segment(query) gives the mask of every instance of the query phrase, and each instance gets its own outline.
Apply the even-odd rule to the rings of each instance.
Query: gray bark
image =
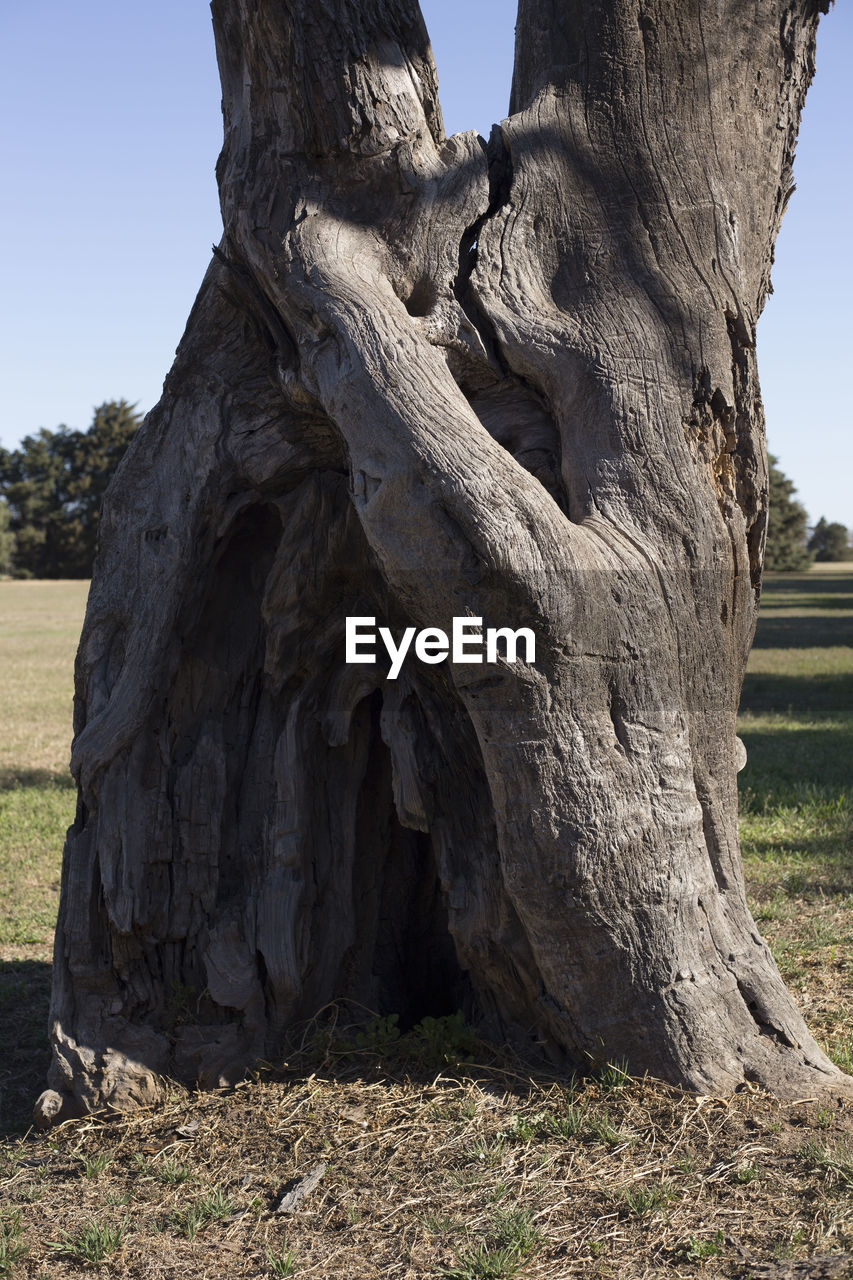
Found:
[[[747,6],[740,0],[521,0],[510,115],[486,143],[474,133],[444,137],[432,56],[416,0],[213,0],[226,136],[217,170],[225,226],[163,393],[111,485],[78,663],[74,760],[81,805],[65,851],[52,1018],[54,1061],[38,1114],[151,1102],[165,1074],[207,1084],[235,1079],[257,1056],[273,1056],[292,1025],[339,996],[411,1018],[465,1006],[488,1033],[544,1047],[565,1066],[615,1060],[703,1093],[757,1081],[787,1097],[852,1091],[809,1035],[747,910],[738,844],[735,715],[759,600],[768,479],[754,346],[813,58],[818,8],[804,0]],[[371,614],[393,628],[443,626],[462,614],[537,632],[537,662],[487,667],[409,663],[393,684],[380,668],[344,664],[344,617]]]

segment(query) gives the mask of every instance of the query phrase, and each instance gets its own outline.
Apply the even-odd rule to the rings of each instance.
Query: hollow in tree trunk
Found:
[[[852,1092],[807,1031],[747,910],[737,836],[735,712],[758,609],[768,481],[754,347],[813,57],[818,8],[808,0],[600,0],[521,0],[510,114],[489,138],[443,132],[432,53],[415,0],[213,0],[226,129],[218,170],[224,228],[163,392],[110,487],[78,664],[74,758],[81,800],[65,853],[53,996],[51,1086],[36,1108],[43,1122],[76,1109],[151,1102],[164,1075],[214,1085],[277,1053],[290,1027],[335,997],[411,1018],[465,1008],[487,1034],[535,1044],[567,1067],[616,1060],[695,1091],[726,1091],[749,1079],[787,1096]],[[395,680],[385,666],[345,662],[345,618],[370,617],[391,629],[451,627],[454,617],[535,632],[536,661],[405,663]]]

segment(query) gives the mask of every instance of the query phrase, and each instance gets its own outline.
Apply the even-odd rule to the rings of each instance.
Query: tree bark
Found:
[[[206,1084],[232,1080],[259,1056],[274,1056],[290,1027],[336,997],[409,1018],[465,1007],[488,1034],[537,1045],[566,1067],[614,1061],[705,1093],[756,1081],[786,1097],[852,1091],[809,1035],[747,910],[738,844],[735,715],[758,607],[768,479],[754,346],[813,58],[818,8],[807,0],[747,6],[740,0],[520,0],[510,115],[486,143],[473,132],[444,137],[431,49],[415,0],[213,0],[226,136],[217,169],[225,226],[163,393],[111,485],[78,663],[74,757],[81,804],[66,846],[56,952],[50,1089],[36,1106],[43,1121],[80,1107],[141,1105],[156,1097],[164,1074]],[[536,631],[536,662],[406,664],[400,676],[344,662],[344,618],[368,615],[391,627],[450,627],[455,615]]]

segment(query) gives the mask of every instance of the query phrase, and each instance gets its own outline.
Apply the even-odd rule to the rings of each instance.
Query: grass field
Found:
[[[68,769],[73,686],[73,661],[85,609],[87,582],[0,582],[0,1132],[25,1129],[34,1089],[47,1064],[46,1029],[53,930],[57,911],[61,854],[65,830],[73,819],[76,795]]]
[[[283,1069],[264,1068],[235,1090],[196,1096],[176,1087],[161,1108],[126,1119],[88,1118],[43,1135],[26,1134],[30,1109],[44,1078],[51,933],[57,903],[60,851],[75,799],[67,774],[73,653],[85,605],[84,583],[0,583],[0,1126],[0,1276],[70,1277],[98,1267],[104,1277],[267,1276],[482,1280],[599,1276],[633,1280],[661,1276],[853,1276],[853,1144],[849,1117],[808,1101],[788,1107],[749,1089],[731,1099],[696,1099],[647,1081],[628,1081],[618,1069],[574,1084],[531,1075],[514,1059],[472,1043],[466,1030],[451,1021],[423,1025],[401,1039],[387,1020],[360,1037],[343,1027],[318,1031]],[[838,1063],[853,1071],[853,850],[850,777],[853,758],[853,571],[769,576],[745,688],[740,731],[749,752],[742,783],[742,841],[754,912],[814,1030]],[[284,1190],[324,1164],[318,1187],[293,1214],[275,1211]]]
[[[813,571],[806,575],[768,575],[762,600],[761,620],[744,687],[739,731],[748,749],[748,764],[741,776],[741,839],[755,917],[772,947],[784,977],[795,990],[815,1032],[838,1064],[853,1072],[853,764],[853,574]]]

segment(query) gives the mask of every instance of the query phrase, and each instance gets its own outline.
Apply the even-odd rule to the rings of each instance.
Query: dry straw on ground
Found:
[[[314,1280],[464,1280],[683,1277],[825,1280],[853,1276],[853,1114],[806,1100],[788,1107],[749,1089],[729,1099],[691,1097],[649,1081],[627,1081],[617,1068],[574,1086],[475,1041],[457,1019],[426,1023],[402,1036],[387,1018],[357,1029],[354,1009],[329,1009],[287,1058],[227,1092],[199,1095],[175,1087],[161,1107],[132,1117],[90,1117],[46,1134],[20,1135],[19,1125],[44,1082],[50,947],[62,830],[73,815],[74,796],[61,774],[67,752],[70,668],[85,592],[82,584],[2,584],[0,701],[6,735],[0,755],[0,879],[14,888],[0,909],[0,1120],[9,1130],[0,1144],[0,1274],[36,1280],[90,1275],[147,1280],[294,1276]],[[741,731],[748,742],[743,829],[748,880],[756,918],[818,1037],[842,1067],[853,1071],[853,850],[848,778],[853,716],[853,578],[805,576],[768,582],[763,629],[750,666]],[[282,1198],[324,1164],[323,1174],[292,1212],[280,1212]],[[38,706],[39,733],[32,733],[27,689]]]
[[[595,1277],[848,1275],[844,1253],[853,1253],[853,1123],[850,1113],[807,1100],[787,1106],[749,1089],[729,1099],[692,1097],[650,1081],[629,1081],[617,1067],[579,1083],[551,1078],[474,1042],[458,1020],[439,1020],[399,1038],[392,1023],[379,1019],[360,1032],[342,1026],[342,1010],[334,1010],[334,1026],[316,1024],[307,1046],[283,1071],[264,1068],[234,1090],[194,1096],[175,1087],[162,1107],[130,1117],[91,1117],[7,1147],[0,1182],[8,1244],[23,1251],[16,1273],[27,1277],[76,1275],[98,1263],[104,1277],[298,1277],[400,1280]],[[315,1186],[289,1214],[279,1211],[283,1197],[309,1173],[319,1171]],[[792,1271],[784,1259],[821,1255],[831,1270]]]

